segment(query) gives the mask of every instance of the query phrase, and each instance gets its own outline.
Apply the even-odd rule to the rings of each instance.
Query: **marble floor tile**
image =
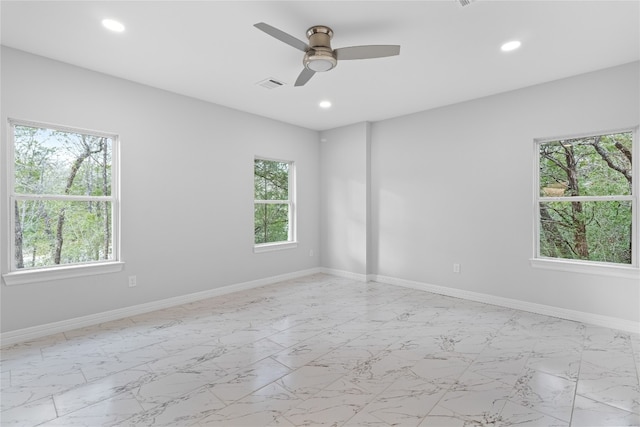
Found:
[[[274,355],[282,351],[285,347],[272,341],[268,337],[254,342],[233,348],[229,349],[216,357],[210,360],[225,370],[231,371],[235,369],[241,369],[261,360]]]
[[[479,414],[467,414],[446,408],[442,406],[436,406],[422,421],[418,427],[447,427],[490,426],[502,426],[502,419],[500,415],[490,410],[484,411]]]
[[[480,375],[472,372],[467,372],[460,377],[448,390],[431,413],[436,414],[446,413],[467,419],[478,419],[483,420],[498,419],[500,414],[513,390],[513,388],[505,384]]]
[[[59,416],[76,411],[83,408],[136,388],[154,379],[155,375],[147,369],[141,368],[123,371],[87,384],[82,385],[63,392],[57,393],[52,396]]]
[[[314,365],[306,365],[288,374],[276,381],[277,384],[295,396],[303,400],[310,398],[335,381],[343,376],[346,371],[333,367],[320,364]]]
[[[366,403],[372,399],[373,394],[362,388],[358,385],[345,379],[341,378],[312,397],[304,401],[289,411],[284,414],[284,417],[296,426],[327,426],[340,425],[346,422],[365,407]]]
[[[528,407],[516,404],[512,402],[507,402],[500,415],[500,425],[505,427],[509,426],[526,427],[567,427],[570,425],[568,421],[563,421],[553,417],[548,416]]]
[[[2,411],[31,403],[40,399],[70,390],[76,387],[86,384],[86,380],[79,370],[63,372],[53,371],[46,375],[40,375],[34,380],[16,385],[2,390],[1,395],[1,405]]]
[[[0,425],[5,426],[12,426],[19,427],[34,426],[56,419],[57,415],[53,400],[50,396],[40,400],[34,401],[30,403],[9,409],[0,413]]]
[[[177,372],[166,375],[154,377],[135,388],[130,390],[142,407],[147,410],[177,398],[202,387],[219,378],[217,375],[211,375],[207,372],[203,372],[199,370],[195,369]]]
[[[360,412],[369,414],[388,425],[415,426],[420,423],[447,392],[448,386],[443,386],[429,382],[415,375],[409,374],[398,379],[381,393],[377,397]]]
[[[363,410],[359,412],[353,417],[346,422],[343,426],[346,427],[389,427],[389,424],[385,422],[373,415]]]
[[[504,352],[498,353],[491,351],[486,351],[477,356],[469,367],[469,371],[514,386],[520,377],[530,358],[530,352],[514,352],[516,353]]]
[[[324,340],[326,339],[316,336],[285,349],[273,355],[273,359],[292,369],[299,368],[307,364],[341,346],[342,345],[332,345]]]
[[[246,397],[227,406],[217,411],[213,414],[201,420],[200,425],[241,426],[239,427],[250,426],[268,425],[283,419],[283,414],[301,403],[301,399],[286,389],[275,383],[271,383]]]
[[[599,370],[611,372],[626,376],[634,376],[637,374],[634,356],[632,352],[612,350],[607,351],[597,350],[586,350],[582,352],[582,364],[585,366],[590,365],[591,371]]]
[[[566,422],[570,421],[574,398],[576,390],[576,382],[568,380],[564,378],[543,372],[530,369],[526,369],[524,373],[518,380],[516,384],[514,393],[510,396],[510,400],[521,405]]]
[[[635,413],[640,415],[640,387],[638,384],[637,377],[607,371],[597,370],[593,370],[586,365],[578,381],[577,394],[622,410]]]
[[[525,366],[529,369],[549,374],[571,381],[576,381],[580,370],[582,351],[570,347],[566,350],[560,350],[542,353],[538,352],[531,353]]]
[[[6,371],[2,371],[0,374],[0,390],[11,386],[11,372],[8,368]]]
[[[126,392],[73,412],[72,412],[45,423],[41,426],[81,427],[108,426],[119,426],[133,415],[142,409],[135,397],[130,392]]]
[[[640,335],[375,282],[365,283],[323,274],[314,275],[92,326],[2,348],[0,352],[0,425],[5,426],[125,426],[220,427],[383,426],[583,427],[640,425]]]
[[[588,350],[603,350],[605,351],[614,349],[620,351],[633,351],[631,334],[621,331],[614,330],[598,326],[589,325],[585,327],[585,340],[584,347]]]
[[[426,354],[414,363],[408,369],[409,372],[427,381],[437,384],[453,385],[460,376],[470,367],[474,359],[466,355],[462,355],[454,353],[433,353],[431,354]],[[403,357],[402,353],[399,357]]]
[[[363,360],[355,366],[353,370],[345,374],[345,378],[352,383],[373,394],[379,393],[395,382],[400,377],[409,372],[409,369],[413,366],[413,362],[406,360],[395,355],[390,351],[383,351],[370,358]]]
[[[288,374],[291,370],[277,361],[270,358],[267,358],[225,377],[212,381],[208,386],[212,393],[227,404],[231,403],[240,399],[273,382]]]
[[[595,425],[600,426],[622,427],[623,426],[640,426],[640,415],[625,411],[587,398],[579,395],[577,395],[575,401],[571,427],[590,427]]]
[[[212,394],[206,387],[203,387],[177,397],[162,401],[163,402],[152,408],[136,414],[132,417],[127,419],[123,424],[126,425],[139,427],[148,426],[164,426],[168,427],[185,426],[196,424],[210,415],[215,413],[225,407],[224,403]]]

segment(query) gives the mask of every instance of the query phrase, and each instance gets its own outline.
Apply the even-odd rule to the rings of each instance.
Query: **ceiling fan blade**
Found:
[[[277,39],[291,46],[304,52],[308,51],[308,45],[304,42],[274,27],[261,21],[253,26],[257,28]]]
[[[316,72],[305,67],[300,74],[296,80],[296,82],[293,86],[304,86],[313,76]]]
[[[315,73],[315,71],[308,69],[305,67],[300,74],[297,79],[294,85],[295,86],[302,86],[306,84],[311,78]]]
[[[356,46],[340,48],[334,50],[338,60],[347,60],[364,59],[385,57],[399,55],[400,51],[400,45],[364,45],[362,46]]]

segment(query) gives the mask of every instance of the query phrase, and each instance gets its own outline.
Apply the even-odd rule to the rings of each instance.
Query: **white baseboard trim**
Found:
[[[331,275],[339,277],[351,279],[356,281],[367,282],[371,280],[369,275],[357,273],[341,270],[324,267],[320,267],[320,272]]]
[[[319,273],[328,274],[363,282],[374,281],[479,302],[595,325],[635,333],[640,333],[640,323],[622,319],[539,304],[462,290],[380,275],[368,275],[327,268],[319,267],[226,286],[209,290],[100,313],[7,332],[0,334],[0,346],[6,346],[76,329],[155,311],[222,295],[248,290]]]
[[[76,329],[95,325],[111,321],[159,310],[223,295],[252,289],[284,281],[298,278],[322,272],[320,268],[304,270],[216,288],[205,291],[189,294],[118,309],[32,327],[7,332],[0,334],[0,346],[6,346]]]
[[[640,322],[636,322],[618,318],[545,305],[485,294],[469,291],[434,285],[414,281],[379,275],[373,275],[372,280],[377,282],[395,285],[463,299],[545,315],[558,318],[590,324],[633,333],[640,333]]]

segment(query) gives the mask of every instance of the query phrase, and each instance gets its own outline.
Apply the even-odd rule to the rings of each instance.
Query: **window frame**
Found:
[[[254,253],[257,253],[297,248],[297,235],[296,194],[296,168],[295,161],[255,155],[253,160],[252,167],[253,182],[255,182],[255,161],[259,160],[289,164],[288,179],[288,200],[264,200],[256,199],[255,186],[253,188],[253,212],[255,213],[256,204],[288,204],[288,237],[286,241],[282,241],[265,243],[255,243],[255,231],[252,238],[254,243],[253,249]],[[255,229],[255,218],[254,220],[254,231]]]
[[[7,188],[7,223],[5,228],[8,238],[6,244],[6,248],[8,272],[2,275],[5,284],[9,286],[111,273],[122,271],[125,265],[121,258],[120,209],[120,136],[111,132],[106,132],[29,120],[24,120],[9,118],[7,129],[6,176]],[[112,259],[17,269],[15,261],[15,210],[13,206],[17,200],[39,200],[94,201],[106,201],[111,203],[111,233]],[[111,139],[111,196],[86,196],[53,194],[49,195],[26,195],[16,193],[15,188],[15,126],[21,126],[103,137]]]
[[[535,138],[533,146],[534,171],[533,188],[533,256],[530,260],[531,266],[537,268],[625,278],[640,278],[640,238],[639,234],[640,218],[638,197],[640,192],[639,177],[640,148],[638,146],[638,126],[610,130],[590,132],[557,137]],[[632,132],[632,176],[636,178],[632,180],[631,195],[584,196],[546,197],[540,195],[540,145],[554,141],[569,139],[575,139],[601,135],[606,135]],[[540,204],[553,201],[580,201],[584,202],[593,201],[599,202],[612,201],[627,201],[631,203],[632,215],[631,214],[632,238],[631,245],[632,255],[631,264],[624,264],[594,261],[547,257],[540,255],[540,230],[541,226],[540,209]]]

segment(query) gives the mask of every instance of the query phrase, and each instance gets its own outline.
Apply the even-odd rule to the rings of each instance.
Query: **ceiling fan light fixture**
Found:
[[[335,65],[330,61],[326,59],[316,59],[308,62],[306,65],[307,68],[316,72],[325,72],[331,70]]]
[[[329,49],[311,49],[305,54],[304,58],[303,63],[306,68],[315,72],[325,72],[330,70],[334,68],[337,64],[337,60],[334,53]]]

